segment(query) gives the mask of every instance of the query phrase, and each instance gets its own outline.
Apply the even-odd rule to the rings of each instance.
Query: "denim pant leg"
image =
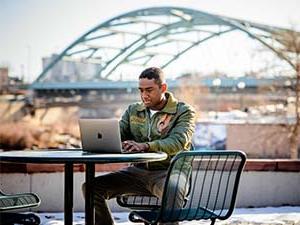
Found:
[[[140,175],[130,171],[126,170],[123,170],[111,173],[110,173],[96,177],[93,181],[94,198],[95,212],[95,225],[113,225],[114,223],[110,210],[106,202],[106,200],[113,198],[121,194],[141,194],[139,195],[151,194],[146,187],[145,183],[143,181],[144,176],[140,176]],[[83,193],[85,189],[85,184],[83,184]]]

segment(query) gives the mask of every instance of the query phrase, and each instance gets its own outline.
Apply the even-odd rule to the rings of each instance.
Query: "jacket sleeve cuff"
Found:
[[[157,144],[157,143],[153,141],[151,142],[147,142],[147,143],[149,146],[148,152],[157,152],[158,151]]]

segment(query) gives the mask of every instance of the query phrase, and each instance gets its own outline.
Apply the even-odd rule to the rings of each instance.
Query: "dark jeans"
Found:
[[[96,177],[93,181],[94,198],[95,210],[95,225],[113,225],[114,223],[111,213],[106,202],[108,200],[122,194],[152,195],[154,195],[160,198],[162,197],[165,180],[168,171],[162,170],[151,171],[142,169],[133,166],[119,171],[106,174]],[[182,185],[180,194],[176,196],[176,200],[175,205],[181,206],[186,192],[184,184]],[[85,183],[82,187],[84,194],[85,192]]]

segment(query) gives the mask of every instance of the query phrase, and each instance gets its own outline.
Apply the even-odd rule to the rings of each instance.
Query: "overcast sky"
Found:
[[[18,75],[23,74],[28,81],[32,81],[38,76],[42,69],[41,57],[49,56],[53,53],[59,53],[66,47],[81,35],[92,28],[108,19],[132,10],[148,7],[157,6],[182,6],[192,8],[211,13],[243,19],[265,24],[291,28],[291,24],[300,25],[300,0],[171,0],[105,0],[0,0],[0,65],[9,65],[11,71],[11,75]]]

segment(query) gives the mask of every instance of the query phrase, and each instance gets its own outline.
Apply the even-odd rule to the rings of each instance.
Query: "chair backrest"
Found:
[[[35,194],[33,193],[29,193],[9,194],[4,194],[4,193],[0,191],[0,212],[5,211],[19,209],[26,208],[35,207],[39,206],[40,202],[41,202],[39,197]]]
[[[240,176],[246,160],[245,154],[239,151],[196,151],[181,152],[175,156],[171,163],[165,185],[158,221],[163,222],[168,222],[188,220],[210,219],[214,220],[219,219],[223,220],[228,218],[232,214],[235,204]],[[176,202],[175,197],[182,195],[179,186],[189,190],[188,196],[185,196],[185,200],[180,203]]]
[[[142,210],[149,210],[156,209],[160,208],[161,204],[161,199],[153,195],[138,195],[128,194],[125,194],[117,196],[117,203],[122,207],[126,207],[131,209]],[[190,151],[196,150],[192,142],[190,149]]]

